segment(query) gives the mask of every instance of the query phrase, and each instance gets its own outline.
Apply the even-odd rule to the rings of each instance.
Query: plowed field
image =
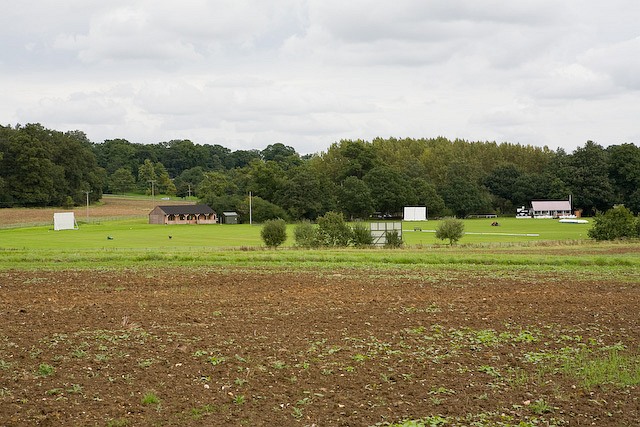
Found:
[[[435,270],[404,271],[239,269],[202,267],[111,271],[0,271],[0,425],[195,426],[363,426],[421,419],[424,425],[529,426],[565,425],[635,426],[640,418],[639,385],[621,375],[638,375],[640,336],[640,284],[622,279],[584,278],[569,273],[493,272]],[[614,367],[601,378],[589,370],[600,365]]]
[[[128,217],[147,216],[154,207],[159,204],[165,205],[184,204],[194,203],[177,200],[150,200],[113,196],[103,196],[101,203],[90,205],[88,213],[86,207],[81,206],[70,210],[59,208],[22,208],[0,209],[0,227],[4,227],[16,225],[41,224],[52,223],[54,212],[73,211],[78,221],[104,219],[124,217]]]

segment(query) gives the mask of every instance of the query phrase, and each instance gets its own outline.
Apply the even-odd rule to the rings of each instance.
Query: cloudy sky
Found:
[[[23,0],[16,2],[0,1],[0,124],[11,125],[38,122],[53,130],[83,130],[94,143],[120,137],[136,143],[152,143],[187,138],[196,143],[219,144],[231,149],[260,149],[280,141],[303,154],[319,152],[340,139],[387,137],[447,137],[565,148],[569,153],[590,139],[604,146],[640,141],[640,2],[636,0],[396,0],[392,1],[334,0],[147,0]]]

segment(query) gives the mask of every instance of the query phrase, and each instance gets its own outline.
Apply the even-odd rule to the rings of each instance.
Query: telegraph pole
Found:
[[[85,191],[84,192],[86,195],[86,214],[87,222],[89,222],[89,195],[92,191],[90,190]]]
[[[148,180],[149,184],[150,182],[151,184],[152,200],[155,205],[155,197],[154,188],[156,181],[157,180]]]

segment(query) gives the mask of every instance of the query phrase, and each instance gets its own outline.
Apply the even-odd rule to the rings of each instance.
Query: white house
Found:
[[[545,200],[543,201],[531,201],[532,207],[531,212],[534,218],[576,218],[572,211],[570,200]]]

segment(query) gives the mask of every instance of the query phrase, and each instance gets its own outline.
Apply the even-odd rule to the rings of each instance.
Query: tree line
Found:
[[[439,138],[378,138],[371,140],[341,140],[330,145],[325,151],[303,156],[284,144],[274,143],[261,150],[230,150],[218,144],[197,144],[189,140],[175,140],[153,144],[143,144],[116,139],[93,144],[81,131],[63,132],[47,129],[38,124],[0,127],[0,206],[56,206],[85,203],[87,193],[91,201],[98,201],[103,194],[150,193],[181,197],[194,196],[218,211],[235,210],[247,221],[251,192],[253,219],[259,222],[274,218],[290,220],[314,220],[328,212],[341,212],[349,219],[398,215],[404,206],[427,206],[429,216],[464,216],[483,213],[513,214],[517,207],[529,204],[531,200],[567,199],[571,194],[574,208],[589,216],[621,203],[636,214],[640,211],[640,147],[630,143],[604,147],[590,140],[570,154],[564,151],[518,144]]]

